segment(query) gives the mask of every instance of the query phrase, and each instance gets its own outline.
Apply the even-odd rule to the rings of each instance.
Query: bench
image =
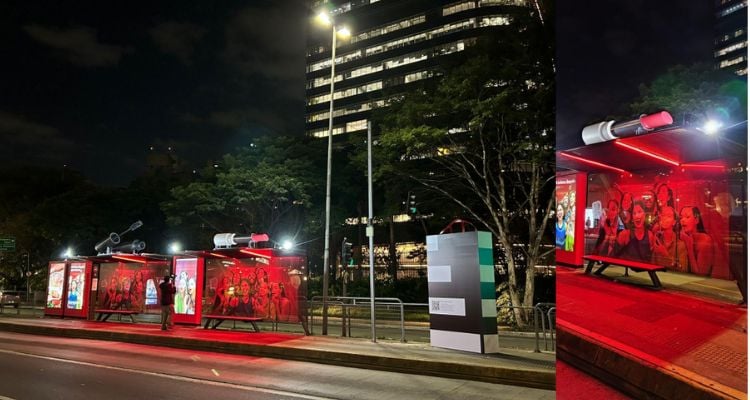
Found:
[[[647,271],[655,289],[661,289],[662,287],[661,283],[656,273],[658,271],[665,271],[666,267],[662,266],[635,261],[623,259],[607,257],[595,255],[585,255],[583,258],[588,261],[585,271],[586,274],[590,274],[595,263],[601,263],[601,266],[593,273],[596,275],[601,275],[606,268],[613,264],[629,268],[636,272],[640,272]]]
[[[105,322],[108,318],[114,314],[118,314],[118,321],[122,320],[121,319],[122,315],[125,315],[129,317],[134,324],[135,320],[133,315],[138,313],[137,311],[116,309],[117,310],[107,309],[96,309],[94,312],[98,314],[96,320],[96,321]]]
[[[222,323],[226,320],[238,321],[249,322],[252,326],[255,332],[259,332],[260,330],[256,323],[263,320],[263,318],[255,317],[240,316],[228,315],[203,315],[206,320],[204,327],[204,329],[207,329],[213,320],[214,322],[210,329],[215,329]]]

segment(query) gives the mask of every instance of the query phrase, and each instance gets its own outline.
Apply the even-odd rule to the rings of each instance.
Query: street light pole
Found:
[[[336,48],[336,28],[335,24],[331,24],[332,29],[331,66],[331,74],[329,108],[329,122],[328,137],[327,160],[326,191],[325,216],[324,260],[323,283],[323,311],[322,334],[327,335],[328,320],[327,317],[327,307],[329,279],[330,249],[330,219],[331,185],[332,153],[333,117],[334,105],[333,106],[334,96],[335,66]]]

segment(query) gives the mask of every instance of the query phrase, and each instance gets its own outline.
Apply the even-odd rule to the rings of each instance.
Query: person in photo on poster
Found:
[[[135,272],[133,281],[132,281],[130,290],[133,301],[132,304],[132,309],[137,312],[142,312],[145,310],[146,292],[146,284],[143,278],[143,272],[139,270]]]
[[[706,276],[710,276],[713,267],[715,256],[715,245],[711,237],[707,233],[704,227],[700,211],[697,207],[691,206],[685,206],[680,211],[680,232],[679,237],[685,244],[687,249],[688,267],[688,272],[699,275]]]
[[[647,262],[651,261],[654,237],[652,232],[645,227],[645,207],[643,203],[639,201],[634,201],[632,207],[632,219],[631,228],[625,229],[618,234],[615,256],[636,261]]]
[[[679,239],[675,227],[677,219],[677,212],[670,206],[664,206],[659,210],[658,221],[658,227],[655,227],[652,260],[653,264],[660,265],[676,271],[687,272],[688,268],[688,263],[687,248],[683,240]]]
[[[564,249],[566,233],[566,224],[564,218],[565,215],[563,205],[561,204],[557,204],[556,211],[555,234],[555,243],[556,247],[560,249]]]
[[[602,216],[600,222],[599,234],[594,249],[595,254],[609,257],[613,255],[617,238],[618,228],[618,215],[620,207],[618,201],[614,199],[609,199],[607,209],[602,211]]]
[[[187,285],[187,295],[185,299],[185,313],[191,315],[195,315],[196,287],[196,282],[194,277],[189,277]]]

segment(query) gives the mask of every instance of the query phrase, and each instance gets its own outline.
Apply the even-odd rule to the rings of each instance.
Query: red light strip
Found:
[[[223,258],[229,258],[229,257],[222,254],[209,252],[207,253],[216,257]]]
[[[636,152],[650,157],[656,159],[660,160],[672,165],[676,166],[680,166],[680,163],[660,155],[655,153],[650,152],[617,140],[615,144],[626,148]]]
[[[145,260],[132,258],[121,256],[112,256],[112,258],[120,260],[128,261],[133,262],[142,263],[146,263],[146,261]]]
[[[566,153],[561,151],[559,154],[568,158],[572,159],[591,165],[613,170],[627,175],[628,171],[598,162],[581,157]]]
[[[256,256],[269,259],[272,257],[265,255],[258,253],[245,249],[240,249],[240,252]]]
[[[725,169],[725,166],[721,165],[717,165],[699,164],[681,164],[681,167],[692,168],[701,169],[705,168],[706,169],[721,169],[721,170]]]

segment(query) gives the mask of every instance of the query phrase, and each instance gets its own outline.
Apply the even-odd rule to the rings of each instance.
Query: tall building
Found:
[[[474,0],[470,1],[420,0],[364,0],[334,1],[318,0],[310,2],[311,18],[323,9],[328,10],[338,25],[346,25],[351,31],[351,37],[337,40],[334,89],[333,135],[347,134],[365,131],[373,110],[387,105],[388,97],[408,88],[410,84],[437,76],[436,67],[441,57],[458,55],[475,42],[477,37],[491,30],[509,29],[514,13],[536,13],[537,2],[532,0]],[[315,137],[327,137],[330,101],[330,76],[332,33],[331,28],[310,27],[306,64],[306,134]]]
[[[747,60],[748,56],[747,49],[747,31],[748,27],[747,18],[747,0],[715,0],[717,24],[714,55],[715,60],[718,68],[733,71],[738,75],[747,76]]]

